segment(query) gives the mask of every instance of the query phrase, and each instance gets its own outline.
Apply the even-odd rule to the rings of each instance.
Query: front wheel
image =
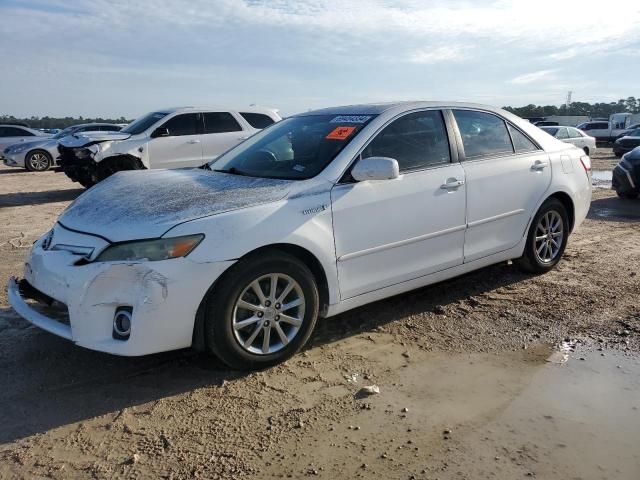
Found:
[[[616,193],[620,199],[634,199],[638,198],[639,194],[640,193],[632,192],[625,192],[617,190],[616,189]]]
[[[318,289],[313,274],[303,262],[288,254],[274,251],[243,259],[226,272],[209,295],[206,304],[205,333],[207,348],[230,367],[240,370],[259,369],[279,363],[291,357],[302,348],[310,336],[317,320],[319,305]]]
[[[25,166],[27,170],[40,172],[45,171],[49,169],[52,163],[51,156],[46,152],[37,150],[27,154],[25,158]]]
[[[565,249],[569,233],[568,215],[564,206],[560,201],[554,198],[550,198],[540,207],[533,220],[529,230],[523,256],[517,260],[518,265],[526,271],[533,273],[544,273],[552,269],[559,261]]]

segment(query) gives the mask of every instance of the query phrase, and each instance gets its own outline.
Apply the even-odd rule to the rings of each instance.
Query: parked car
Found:
[[[559,123],[555,121],[551,121],[543,120],[542,121],[538,121],[533,124],[537,126],[539,127],[548,126],[557,126],[560,124]]]
[[[627,199],[636,199],[640,194],[640,147],[637,147],[624,155],[618,165],[614,168],[612,176],[612,187],[616,192],[619,197]]]
[[[4,164],[11,167],[16,167],[25,168],[30,171],[46,171],[51,167],[56,165],[56,159],[58,156],[58,141],[66,136],[83,132],[113,132],[118,131],[122,128],[116,124],[100,123],[90,123],[71,126],[64,129],[52,137],[43,138],[14,144],[5,148],[2,154]]]
[[[466,103],[404,102],[329,108],[292,116],[252,136],[202,169],[118,173],[80,196],[66,209],[52,229],[36,241],[26,260],[23,280],[10,279],[8,297],[15,311],[35,325],[84,347],[120,355],[140,355],[192,346],[212,352],[234,369],[261,368],[284,360],[299,350],[309,338],[319,316],[331,316],[359,306],[509,259],[531,272],[546,273],[560,261],[570,233],[585,219],[591,200],[590,159],[579,150],[555,139],[526,121],[501,109]],[[27,304],[26,297],[62,304],[69,316],[58,320]]]
[[[59,142],[60,164],[65,174],[72,180],[88,188],[116,172],[126,170],[180,168],[201,166],[261,129],[282,119],[275,110],[255,107],[235,111],[186,107],[152,112],[139,118],[116,134],[95,133],[68,137]]]
[[[620,157],[626,153],[629,152],[639,146],[640,146],[640,128],[627,132],[627,134],[622,137],[617,139],[614,143],[613,148],[614,155],[617,157]]]
[[[635,130],[640,129],[640,123],[636,123],[631,125],[621,132],[616,138],[616,139],[621,138],[627,135],[631,132]]]
[[[8,146],[15,143],[32,140],[50,138],[52,135],[41,132],[40,131],[19,125],[0,124],[0,153]]]
[[[580,148],[588,155],[593,155],[596,150],[596,139],[574,127],[566,126],[559,126],[555,127],[541,127],[542,130],[555,137],[555,138],[564,142],[572,144]]]

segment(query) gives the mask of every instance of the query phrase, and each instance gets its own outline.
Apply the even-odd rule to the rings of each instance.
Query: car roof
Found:
[[[157,112],[161,112],[169,114],[175,113],[190,112],[196,113],[203,112],[232,112],[255,113],[266,113],[277,114],[279,109],[255,106],[244,107],[239,109],[222,107],[205,107],[183,106],[181,107],[175,107],[165,108],[154,110]]]
[[[344,115],[348,114],[355,115],[378,115],[390,110],[407,111],[422,108],[470,108],[490,111],[504,114],[505,111],[499,108],[488,105],[464,102],[418,101],[400,101],[395,102],[360,104],[332,107],[300,113],[294,116],[327,115]]]
[[[94,122],[92,123],[88,123],[71,125],[70,127],[77,128],[91,126],[120,126],[117,124],[102,122]]]
[[[28,131],[36,135],[37,136],[45,136],[49,135],[41,131],[33,128],[18,124],[6,124],[2,123],[4,124],[0,124],[0,127],[6,127],[19,128],[19,129]]]

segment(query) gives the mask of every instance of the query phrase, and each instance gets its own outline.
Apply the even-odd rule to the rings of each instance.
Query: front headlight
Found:
[[[197,234],[179,237],[137,241],[123,243],[114,245],[106,249],[94,260],[98,262],[115,261],[157,261],[186,256],[204,239],[204,234]]]
[[[17,145],[19,146],[15,146],[9,149],[9,153],[21,153],[27,149],[28,147],[28,145]]]

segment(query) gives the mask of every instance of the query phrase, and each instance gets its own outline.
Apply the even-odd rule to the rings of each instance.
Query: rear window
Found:
[[[263,129],[276,122],[272,118],[265,114],[245,112],[241,112],[240,115],[254,128],[259,129]]]
[[[453,112],[461,135],[466,158],[471,159],[487,156],[510,154],[514,152],[510,137],[505,122],[498,116],[484,112],[464,110],[454,110]]]

